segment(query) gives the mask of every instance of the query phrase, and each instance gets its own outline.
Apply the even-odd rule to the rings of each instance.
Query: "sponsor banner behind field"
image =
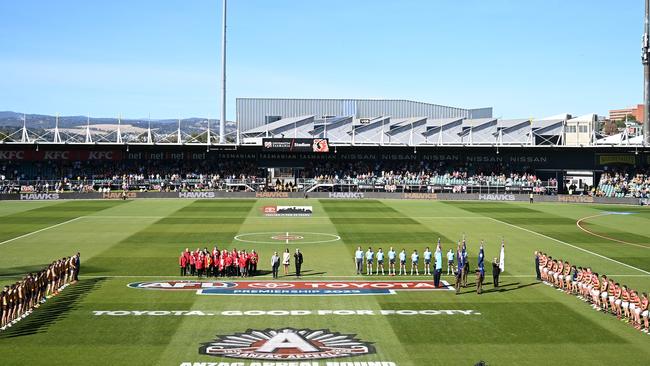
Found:
[[[202,295],[267,295],[290,296],[355,295],[387,295],[394,294],[398,291],[416,291],[455,290],[446,281],[442,281],[442,287],[435,287],[433,281],[368,281],[364,282],[350,281],[298,281],[284,282],[262,281],[244,281],[228,282],[216,281],[212,282],[200,281],[165,281],[163,282],[139,282],[128,284],[130,288],[156,290],[193,290]]]
[[[216,192],[212,191],[199,191],[197,192],[178,192],[178,198],[203,199],[213,199],[217,197]]]
[[[123,151],[119,150],[100,150],[96,151],[80,150],[29,150],[25,149],[23,150],[0,150],[0,160],[23,160],[30,161],[53,160],[72,160],[76,161],[99,160],[121,160],[123,156]]]
[[[447,200],[518,201],[528,201],[529,197],[525,194],[483,194],[425,193],[398,193],[376,192],[310,192],[309,197],[319,199],[374,199]],[[291,198],[304,198],[304,192],[236,192],[214,191],[196,191],[194,192],[130,192],[127,198],[151,198],[218,199]],[[37,193],[31,192],[0,194],[0,200],[45,200],[68,199],[122,199],[121,192],[111,192],[107,195],[97,192],[80,193],[74,192],[50,193]],[[570,195],[534,195],[534,202],[592,203],[638,205],[642,202],[638,198],[628,197],[623,198],[597,197]]]
[[[563,195],[557,197],[558,202],[577,203],[594,203],[594,197],[588,196],[577,196],[567,195]]]
[[[262,145],[264,151],[287,152],[304,152],[325,153],[329,153],[329,146],[328,139],[318,138],[263,138]]]
[[[304,216],[311,216],[313,212],[313,206],[263,206],[262,209],[264,216],[291,216],[295,217]]]
[[[20,200],[58,200],[61,196],[57,193],[21,193],[20,196]]]
[[[437,200],[438,198],[437,194],[435,193],[403,193],[401,198],[403,199],[418,200]]]
[[[494,201],[516,201],[516,196],[513,194],[479,194],[478,197],[479,200]]]
[[[256,193],[255,194],[255,198],[289,198],[289,192],[258,192]]]
[[[365,193],[363,192],[331,192],[327,194],[327,198],[340,199],[361,199],[365,198]]]

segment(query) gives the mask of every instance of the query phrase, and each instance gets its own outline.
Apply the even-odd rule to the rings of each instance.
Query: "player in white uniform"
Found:
[[[411,273],[410,273],[412,276],[415,268],[416,275],[419,275],[418,266],[419,255],[417,252],[417,250],[414,250],[413,254],[411,256]]]
[[[384,254],[382,248],[379,248],[377,254],[376,253],[377,264],[376,273],[378,276],[379,272],[380,267],[382,275],[384,275],[384,263],[383,265],[384,259]]]
[[[430,265],[432,256],[432,252],[430,250],[427,246],[423,254],[424,258],[425,266],[425,271],[424,275],[431,275],[430,270]]]
[[[369,247],[366,253],[366,261],[367,271],[367,275],[372,275],[372,271],[374,254],[371,247]]]
[[[454,274],[454,253],[452,249],[451,248],[447,254],[448,263],[447,268],[447,275]]]
[[[396,253],[392,246],[388,252],[389,266],[389,275],[395,276],[395,267]],[[391,268],[392,270],[392,275],[391,272]]]
[[[400,267],[400,271],[399,275],[406,275],[406,265],[405,267],[406,259],[406,254],[404,249],[403,248],[399,255]]]

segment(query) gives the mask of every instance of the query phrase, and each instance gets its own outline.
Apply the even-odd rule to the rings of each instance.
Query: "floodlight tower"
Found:
[[[650,0],[645,0],[645,24],[643,36],[643,41],[641,59],[643,66],[643,101],[644,105],[643,116],[643,144],[650,147]]]
[[[223,0],[222,21],[222,78],[222,88],[221,111],[221,115],[219,127],[219,143],[224,145],[225,141],[225,135],[226,113],[226,22],[227,4],[227,0]]]

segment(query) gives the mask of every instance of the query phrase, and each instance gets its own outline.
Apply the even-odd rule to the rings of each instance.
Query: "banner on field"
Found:
[[[262,208],[264,216],[311,216],[313,212],[313,206],[265,206]]]
[[[194,281],[166,281],[162,282],[138,282],[127,285],[132,288],[154,290],[193,290],[202,295],[264,295],[287,296],[368,295],[389,295],[394,294],[398,291],[418,291],[455,290],[445,281],[441,281],[441,286],[436,287],[433,281],[359,281],[294,281],[284,282],[262,281],[244,281],[228,282],[216,281],[212,282]]]

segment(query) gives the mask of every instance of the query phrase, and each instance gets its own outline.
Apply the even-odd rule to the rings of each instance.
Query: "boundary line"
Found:
[[[625,263],[619,261],[585,249],[568,243],[560,240],[535,231],[512,224],[490,217],[491,219],[495,221],[511,227],[517,228],[524,231],[534,234],[556,242],[590,254],[616,263],[627,267],[644,273],[650,276],[650,272],[644,270]]]
[[[612,215],[611,213],[605,213],[601,214],[585,217],[578,219],[576,222],[577,227],[586,233],[597,237],[611,241],[617,242],[623,244],[629,245],[646,249],[650,249],[650,247],[644,245],[633,243],[628,242],[618,239],[613,238],[593,232],[581,226],[581,222],[591,218],[607,216]]]

